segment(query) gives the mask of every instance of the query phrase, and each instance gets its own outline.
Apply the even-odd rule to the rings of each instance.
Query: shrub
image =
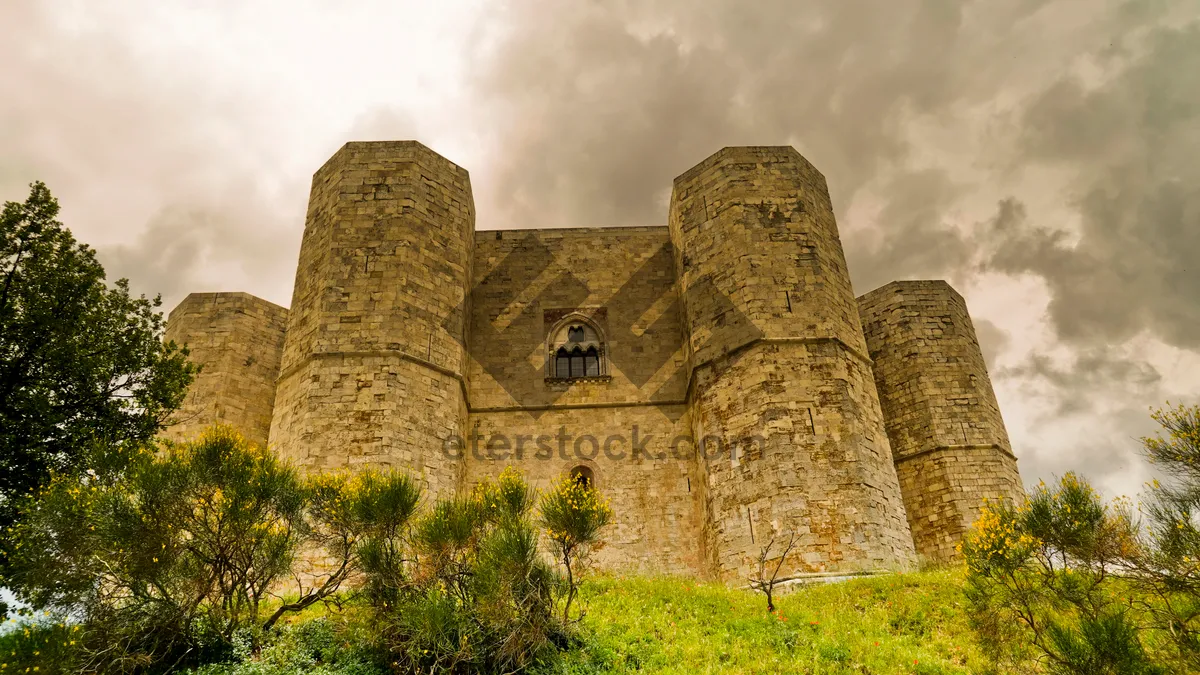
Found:
[[[7,630],[0,635],[0,673],[37,673],[41,675],[55,675],[75,672],[77,664],[76,646],[80,636],[80,626],[68,623],[45,612],[34,614],[27,611],[21,615],[18,625],[4,626]]]
[[[420,488],[408,477],[396,471],[365,470],[358,473],[339,472],[316,474],[306,480],[306,543],[325,554],[328,573],[315,579],[311,587],[305,592],[301,579],[296,579],[302,593],[296,601],[281,604],[263,626],[268,630],[287,612],[300,611],[335,594],[348,579],[365,574],[369,582],[365,591],[377,601],[386,603],[389,598],[393,599],[403,583],[403,538],[420,499]]]
[[[551,542],[566,564],[570,581],[564,582],[540,553],[540,539],[531,517],[538,496],[511,466],[494,481],[484,481],[467,497],[441,500],[414,522],[408,548],[393,556],[379,556],[379,565],[363,565],[368,589],[386,586],[389,592],[370,595],[395,667],[422,672],[516,672],[524,670],[567,643],[566,618],[556,618],[555,605],[564,601],[567,612],[578,587],[579,555],[599,543],[599,535],[612,513],[593,491],[558,488],[541,501],[544,526],[557,525],[550,533]]]
[[[567,575],[567,592],[563,609],[563,622],[571,621],[570,610],[579,588],[582,573],[586,568],[590,553],[603,545],[598,535],[611,521],[613,513],[611,507],[591,484],[565,475],[540,501],[541,521],[558,561],[562,563]]]
[[[1026,640],[1042,653],[1054,673],[1151,673],[1166,672],[1149,660],[1136,627],[1139,614],[1130,606],[1127,583],[1116,576],[1126,570],[1126,561],[1137,554],[1136,527],[1127,503],[1104,504],[1087,483],[1069,473],[1051,488],[1041,484],[1021,505],[986,503],[976,524],[962,544],[968,575],[967,595],[974,608],[974,623],[997,653]]]
[[[385,675],[387,667],[370,648],[362,646],[371,636],[360,634],[362,627],[352,624],[337,624],[327,618],[318,618],[292,626],[286,626],[275,632],[254,655],[250,644],[242,643],[236,645],[235,658],[229,662],[206,665],[195,670],[195,675]]]
[[[1154,480],[1144,506],[1148,526],[1144,544],[1138,551],[1142,554],[1129,561],[1137,576],[1137,587],[1143,600],[1138,604],[1146,611],[1148,624],[1168,636],[1180,663],[1191,671],[1200,672],[1200,407],[1176,406],[1155,411],[1151,417],[1163,428],[1158,435],[1142,439],[1142,454],[1165,475],[1164,484]]]
[[[366,600],[377,632],[367,641],[380,648],[394,667],[425,672],[517,672],[567,643],[566,625],[585,553],[595,546],[612,512],[592,490],[561,485],[542,502],[543,518],[570,577],[566,583],[543,557],[532,513],[538,496],[514,469],[479,485],[469,497],[441,500],[419,516],[420,487],[398,472],[333,473],[301,478],[293,469],[227,428],[207,430],[195,442],[143,449],[103,473],[55,480],[43,493],[18,532],[9,583],[27,603],[80,619],[71,653],[75,668],[88,672],[169,672],[181,667],[246,660],[252,650],[267,646],[254,665],[228,672],[299,672],[325,658],[297,643],[287,654],[272,646],[293,638],[294,629],[275,630],[279,618],[323,600]],[[308,587],[286,601],[276,594],[294,569],[300,549],[324,555],[322,575],[308,575]],[[334,596],[351,579],[359,583],[349,596]],[[565,599],[562,621],[554,610]],[[227,672],[215,665],[205,672]]]
[[[296,473],[228,428],[213,428],[191,443],[166,445],[158,454],[142,449],[124,467],[109,474],[53,480],[16,534],[11,576],[7,581],[23,601],[82,619],[80,642],[81,668],[105,671],[163,672],[176,665],[219,656],[230,651],[236,631],[259,624],[261,602],[291,568],[296,549],[304,536],[304,489]]]

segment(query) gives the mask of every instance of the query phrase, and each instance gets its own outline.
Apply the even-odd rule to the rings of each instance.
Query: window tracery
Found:
[[[568,316],[550,335],[546,376],[548,380],[556,380],[560,381],[604,378],[608,376],[604,342],[597,327],[583,316]]]

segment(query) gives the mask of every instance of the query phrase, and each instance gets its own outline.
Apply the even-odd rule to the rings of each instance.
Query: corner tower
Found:
[[[901,281],[888,284],[859,298],[861,315],[902,492],[917,552],[939,562],[955,557],[957,544],[976,518],[983,498],[1019,499],[1023,494],[1020,476],[965,300],[944,281]]]
[[[191,293],[170,312],[163,338],[188,347],[190,360],[200,365],[201,369],[188,391],[181,407],[173,416],[175,422],[161,434],[169,440],[190,440],[208,426],[214,424],[227,424],[236,428],[249,440],[262,446],[267,445],[288,310],[273,303],[242,292]]]
[[[461,475],[462,460],[445,451],[448,439],[464,435],[467,413],[463,385],[466,306],[474,236],[474,210],[468,172],[416,142],[348,142],[314,175],[280,373],[271,438],[276,451],[313,470],[370,465],[401,468],[424,480],[434,496],[452,493]]]
[[[913,559],[913,549],[855,301],[824,177],[791,147],[733,147],[719,151],[675,180],[669,220],[684,313],[685,346],[691,367],[689,393],[705,509],[706,551],[712,569],[722,580],[744,580],[761,549],[773,534],[797,533],[799,543],[783,573],[848,571],[903,566]]]

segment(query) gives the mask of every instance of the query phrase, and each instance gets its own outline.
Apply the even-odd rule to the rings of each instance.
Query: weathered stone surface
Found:
[[[904,567],[914,560],[913,534],[922,553],[944,558],[960,537],[979,497],[1017,494],[1020,481],[962,300],[939,281],[885,287],[855,301],[824,177],[791,147],[725,148],[676,179],[667,227],[476,231],[468,173],[414,141],[345,145],[315,174],[290,313],[242,294],[192,295],[172,313],[167,337],[191,343],[198,359],[216,364],[196,383],[188,403],[193,418],[169,430],[185,438],[212,421],[234,422],[257,440],[266,439],[283,455],[311,471],[376,465],[411,471],[435,497],[465,491],[514,464],[540,489],[565,474],[585,467],[614,507],[617,519],[596,559],[606,569],[691,574],[741,583],[772,533],[798,532],[800,541],[783,574]],[[562,376],[557,349],[586,344],[597,355],[585,377]],[[257,371],[237,371],[253,357]]]
[[[471,250],[474,239],[474,210],[468,173],[417,142],[346,143],[314,176],[282,363],[270,442],[280,454],[311,470],[363,465],[398,467],[411,471],[435,494],[453,493],[461,479],[462,463],[441,456],[441,443],[464,430],[466,411],[463,382],[465,313],[463,299],[470,282]]]
[[[964,299],[944,281],[903,281],[890,283],[858,299],[870,355],[874,362],[874,373],[915,544],[920,554],[936,561],[954,558],[956,545],[975,518],[984,497],[1018,499],[1023,493],[1016,462]]]
[[[670,229],[675,248],[692,371],[691,414],[695,438],[718,437],[727,447],[700,463],[705,489],[705,527],[712,572],[727,580],[746,579],[763,545],[774,533],[800,532],[800,545],[784,572],[821,572],[904,565],[912,561],[913,549],[873,382],[856,305],[824,177],[791,147],[725,148],[676,179],[670,210]],[[739,314],[750,320],[740,325],[730,319]]]
[[[191,293],[169,314],[164,339],[188,346],[191,360],[201,366],[201,370],[188,392],[183,405],[173,418],[175,422],[163,435],[172,440],[189,439],[205,427],[214,424],[229,424],[241,430],[249,440],[262,445],[267,444],[275,395],[275,381],[278,374],[287,320],[288,310],[246,293]]]
[[[466,459],[467,487],[511,464],[519,468],[540,489],[577,466],[587,466],[614,507],[616,522],[597,561],[607,568],[666,573],[703,572],[700,544],[702,537],[690,427],[687,419],[686,380],[673,257],[667,227],[481,232],[476,235],[474,274],[479,283],[472,295],[468,380],[472,438]],[[607,378],[569,383],[546,382],[547,337],[572,313],[581,316],[598,332],[605,351]]]

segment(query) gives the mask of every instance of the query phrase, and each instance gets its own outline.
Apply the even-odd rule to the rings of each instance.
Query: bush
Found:
[[[1163,429],[1158,435],[1141,439],[1143,455],[1163,472],[1164,483],[1154,480],[1142,506],[1147,523],[1135,523],[1129,503],[1121,500],[1106,506],[1086,483],[1069,473],[1053,490],[1041,485],[1022,506],[988,505],[964,543],[970,594],[977,607],[976,626],[990,635],[1012,644],[1027,636],[1059,672],[1158,672],[1161,668],[1200,673],[1200,406],[1180,406],[1153,411],[1152,417]],[[1153,644],[1155,653],[1148,657],[1142,644]]]
[[[302,592],[296,601],[281,604],[263,627],[268,630],[287,612],[300,611],[335,594],[347,580],[364,574],[369,581],[366,591],[377,602],[385,603],[395,597],[403,583],[403,540],[420,498],[420,488],[408,477],[395,471],[384,472],[367,470],[354,474],[343,472],[316,474],[306,480],[306,541],[315,551],[326,555],[327,574],[317,577],[306,592],[299,576],[296,582]]]
[[[80,627],[43,612],[35,614],[26,611],[15,626],[5,626],[8,630],[0,635],[0,673],[37,673],[41,675],[56,675],[74,672],[77,665],[76,647],[80,636]]]
[[[318,618],[293,626],[287,626],[273,634],[257,653],[252,655],[251,645],[244,642],[237,644],[233,662],[205,665],[194,671],[195,675],[384,675],[388,670],[377,654],[363,643],[369,644],[370,636],[361,634],[362,626],[338,625],[326,618]]]
[[[1162,427],[1165,433],[1142,439],[1143,455],[1163,473],[1165,484],[1154,481],[1144,507],[1148,522],[1147,535],[1137,557],[1130,561],[1131,568],[1137,572],[1138,588],[1144,600],[1138,604],[1146,611],[1148,623],[1169,637],[1177,659],[1193,672],[1200,672],[1200,407],[1178,406],[1155,411],[1152,416]]]
[[[603,545],[598,535],[611,521],[613,513],[609,505],[590,484],[571,477],[563,477],[541,501],[541,520],[556,556],[563,566],[567,575],[567,592],[563,609],[563,622],[571,621],[570,612],[572,603],[577,595],[581,575],[586,569],[590,553]]]
[[[134,454],[122,471],[53,481],[17,532],[11,577],[7,581],[23,601],[83,620],[79,641],[81,668],[115,672],[159,672],[180,664],[220,657],[231,650],[235,633],[259,624],[261,603],[291,569],[296,550],[304,536],[304,488],[295,472],[227,428],[214,428],[192,443],[168,445],[156,454],[146,450]]]
[[[595,547],[612,513],[592,489],[565,481],[542,500],[542,519],[568,576],[565,582],[541,553],[541,541],[532,514],[538,496],[513,468],[479,485],[469,497],[441,500],[420,516],[421,489],[404,474],[368,470],[300,477],[295,470],[227,428],[216,427],[193,442],[141,450],[81,479],[66,477],[55,480],[29,509],[30,518],[18,529],[8,584],[30,605],[80,619],[70,650],[75,668],[87,672],[169,672],[181,667],[245,660],[252,651],[267,645],[250,672],[300,672],[325,658],[319,650],[270,651],[295,630],[276,631],[278,619],[322,601],[365,601],[374,619],[375,633],[367,642],[379,648],[393,667],[424,672],[517,672],[568,643],[567,623],[587,551]],[[299,551],[323,556],[321,575],[293,575]],[[295,577],[300,593],[285,600],[277,594],[290,575]],[[348,580],[357,587],[350,595],[335,596]]]
[[[1127,571],[1127,561],[1138,554],[1137,529],[1127,502],[1105,505],[1087,483],[1069,473],[1051,488],[1042,484],[1020,505],[986,503],[977,522],[962,544],[968,575],[967,595],[975,610],[973,622],[997,656],[1025,641],[1042,653],[1052,672],[1077,674],[1104,673],[1153,673],[1168,672],[1149,659],[1137,627],[1140,614],[1130,605],[1129,580],[1117,576]]]
[[[612,513],[591,488],[564,480],[541,501],[542,523],[549,529],[550,542],[564,564],[568,577],[565,581],[541,555],[539,535],[531,515],[538,498],[530,487],[511,466],[494,481],[481,482],[470,496],[439,501],[413,524],[408,550],[402,550],[403,540],[396,540],[389,554],[364,551],[366,587],[372,602],[395,667],[423,672],[516,672],[524,670],[568,644],[567,616],[579,586],[580,556],[599,542],[599,535]],[[565,606],[562,620],[554,609],[560,602]]]

